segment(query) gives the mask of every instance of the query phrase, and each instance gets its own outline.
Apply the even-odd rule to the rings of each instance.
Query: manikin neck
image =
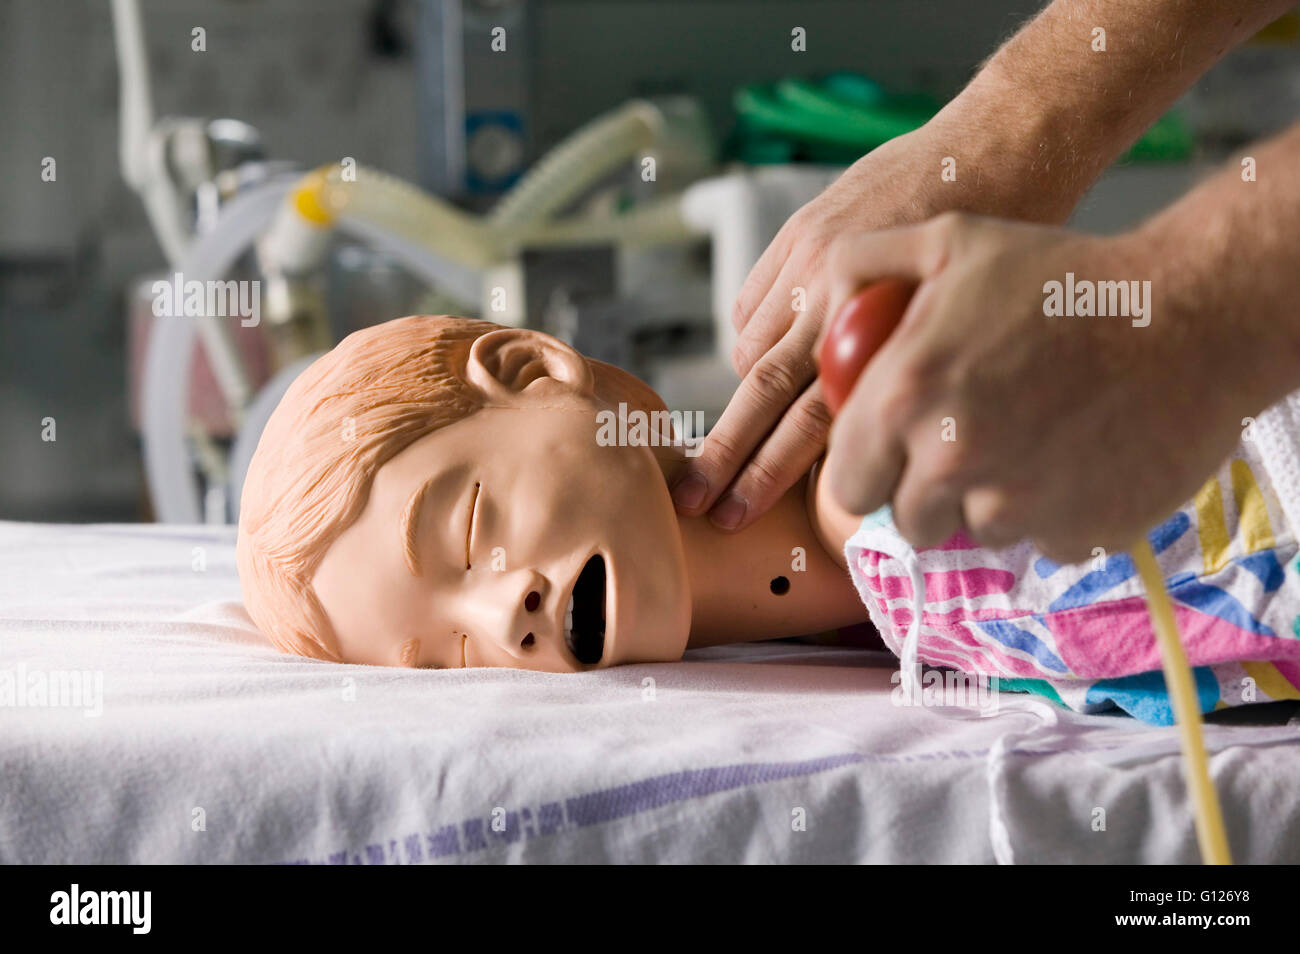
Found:
[[[805,635],[862,622],[867,616],[839,554],[847,534],[840,531],[819,535],[814,525],[816,506],[809,477],[802,479],[761,519],[739,532],[725,533],[716,529],[706,517],[678,517],[691,587],[692,620],[689,648],[726,643]]]

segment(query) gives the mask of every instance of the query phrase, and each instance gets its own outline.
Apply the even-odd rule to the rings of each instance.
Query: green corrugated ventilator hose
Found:
[[[931,97],[917,94],[890,94],[869,78],[854,73],[837,73],[818,81],[790,77],[773,84],[746,85],[737,90],[733,101],[739,119],[729,149],[734,157],[754,165],[800,161],[847,164],[885,142],[920,127],[938,111],[940,104]],[[1125,155],[1122,161],[1178,161],[1191,157],[1194,136],[1180,114],[1172,112],[1159,119]]]

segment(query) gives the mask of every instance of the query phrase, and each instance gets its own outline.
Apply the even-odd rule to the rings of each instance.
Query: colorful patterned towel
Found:
[[[1136,568],[1128,554],[1096,551],[1094,560],[1074,566],[1056,565],[1026,542],[998,552],[980,548],[962,533],[938,548],[915,550],[901,540],[887,508],[866,518],[845,549],[854,583],[887,645],[905,659],[917,604],[914,589],[923,589],[921,621],[914,637],[916,660],[997,678],[997,688],[1039,693],[1080,712],[1095,712],[1117,707],[1144,721],[1166,725],[1173,721],[1156,644]],[[1186,505],[1148,535],[1174,605],[1176,618],[1194,673],[1203,711],[1255,702],[1300,698],[1300,575],[1297,536],[1280,501],[1260,447],[1248,439]]]

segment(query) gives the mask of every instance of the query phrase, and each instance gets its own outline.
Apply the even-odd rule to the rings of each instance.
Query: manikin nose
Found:
[[[491,574],[483,582],[484,589],[474,592],[467,610],[470,634],[471,656],[478,664],[537,666],[546,670],[564,660],[564,633],[560,623],[554,617],[552,600],[557,588],[545,574],[532,568],[522,568],[513,572]]]

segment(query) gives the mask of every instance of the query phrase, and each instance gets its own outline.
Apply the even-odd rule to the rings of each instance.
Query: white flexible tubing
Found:
[[[483,271],[501,259],[501,247],[520,241],[541,246],[597,241],[659,243],[686,241],[693,236],[682,221],[676,200],[661,200],[622,216],[514,227],[508,241],[472,217],[402,181],[367,167],[358,169],[355,181],[343,181],[340,167],[332,167],[323,175],[309,173],[283,201],[262,242],[272,260],[297,273],[323,261],[332,229],[329,223],[311,223],[298,212],[295,201],[299,188],[311,191],[314,183],[318,190],[314,197],[321,210],[335,217],[333,225],[384,249],[409,270],[466,302],[477,302],[481,296]],[[211,368],[236,424],[254,394],[233,339],[233,328],[223,318],[205,317],[197,321]],[[181,269],[185,281],[221,278],[224,271],[212,273],[202,255],[204,275]]]
[[[366,167],[358,167],[356,181],[343,181],[340,167],[331,165],[302,176],[285,198],[258,246],[266,266],[299,275],[322,266],[336,227],[383,248],[410,270],[467,302],[479,302],[482,272],[496,262],[499,254],[493,234],[478,220],[442,200],[393,177]],[[300,208],[300,198],[316,206],[309,217]]]
[[[482,273],[522,247],[604,242],[653,245],[689,241],[699,235],[684,222],[676,196],[648,203],[623,215],[504,226],[489,225],[399,179],[366,167],[357,168],[356,181],[343,181],[338,167],[332,167],[318,182],[318,203],[346,231],[382,246],[408,268],[471,303],[480,299]],[[295,206],[294,195],[288,196],[262,243],[263,252],[292,274],[313,268],[323,260],[331,225],[308,222]],[[304,177],[299,186],[310,190],[317,171]]]
[[[487,218],[491,226],[506,228],[545,221],[581,195],[603,176],[658,140],[665,121],[658,109],[644,100],[635,100],[612,112],[599,117],[577,131],[546,155],[495,206]]]
[[[483,270],[467,268],[457,263],[449,261],[432,251],[427,246],[375,224],[358,218],[344,217],[338,223],[339,230],[382,250],[415,275],[422,278],[432,286],[447,292],[470,308],[477,308],[483,293]]]
[[[146,359],[142,395],[142,430],[146,477],[157,520],[167,523],[201,523],[200,493],[191,468],[185,441],[189,372],[197,328],[208,330],[228,319],[154,318]],[[222,280],[242,254],[267,229],[301,179],[296,175],[276,179],[240,195],[226,205],[212,230],[198,238],[179,267],[186,281]],[[395,223],[389,215],[381,225],[361,219],[358,214],[377,208],[384,201],[377,196],[374,203],[352,204],[336,223],[339,231],[362,238],[388,253],[425,280],[475,301],[481,296],[481,279],[479,271],[455,267],[421,244],[387,230]],[[416,189],[385,189],[385,197],[409,200]],[[231,412],[240,417],[248,401],[248,395],[240,391]],[[217,334],[228,334],[229,328],[216,327]],[[440,243],[449,236],[443,231]]]
[[[370,168],[359,167],[356,182],[344,182],[336,166],[326,177],[323,187],[323,202],[327,210],[343,221],[352,220],[394,233],[448,260],[473,269],[484,269],[496,263],[498,254],[495,233],[479,219],[401,180]]]
[[[550,155],[500,204],[487,224],[402,181],[372,169],[360,168],[355,182],[344,181],[339,167],[332,167],[321,185],[321,200],[342,231],[361,237],[392,255],[413,272],[469,301],[481,296],[481,271],[499,261],[501,249],[523,235],[532,241],[560,243],[611,237],[652,242],[685,240],[691,234],[676,202],[667,200],[627,216],[604,220],[542,224],[544,219],[586,190],[593,182],[657,138],[662,118],[650,103],[635,102],[583,128]],[[151,338],[145,367],[143,429],[146,473],[157,517],[163,522],[198,523],[202,509],[184,441],[188,372],[194,341],[194,326],[186,319],[157,320]],[[215,227],[184,254],[180,269],[186,281],[221,279],[247,247],[281,215],[299,214],[287,200],[304,182],[298,178],[268,183],[234,199],[224,210]],[[238,357],[229,345],[229,330],[216,318],[200,321],[216,376],[234,416],[240,417],[251,396],[241,367],[227,366]],[[305,250],[286,249],[287,259]]]
[[[189,373],[197,329],[194,319],[176,316],[153,319],[145,363],[142,390],[142,440],[146,477],[156,519],[164,523],[202,523],[199,488],[193,472],[185,440],[189,400]],[[298,177],[291,177],[261,185],[237,197],[224,207],[214,229],[199,237],[184,258],[179,269],[187,280],[205,281],[222,278],[269,223]]]
[[[642,204],[623,214],[608,216],[589,216],[556,220],[519,228],[501,238],[500,244],[507,253],[517,247],[539,248],[579,244],[602,244],[609,243],[630,246],[649,246],[680,243],[700,239],[705,233],[690,226],[683,216],[680,196],[671,196]]]

